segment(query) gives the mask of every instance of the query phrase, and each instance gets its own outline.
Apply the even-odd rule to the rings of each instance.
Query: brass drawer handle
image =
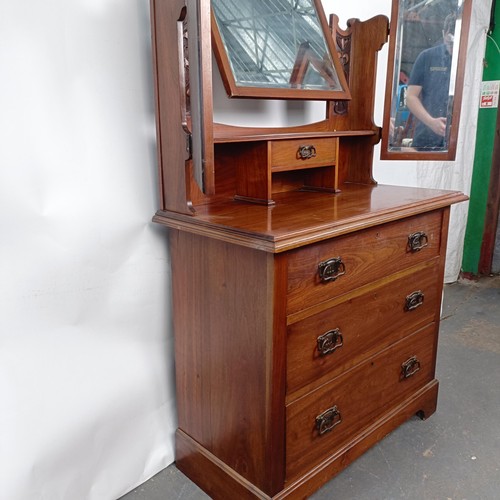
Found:
[[[408,247],[410,252],[414,253],[419,251],[428,246],[428,237],[426,233],[421,231],[410,234],[408,237]]]
[[[416,309],[423,305],[424,299],[424,293],[419,290],[412,293],[406,297],[405,310],[407,311],[411,311]]]
[[[416,356],[413,356],[410,358],[401,365],[401,379],[407,379],[414,375],[419,371],[421,367],[420,362]]]
[[[297,159],[306,160],[316,157],[317,151],[316,153],[316,148],[312,145],[303,145],[298,148],[297,155]]]
[[[317,338],[317,348],[320,355],[323,356],[333,353],[337,349],[343,346],[343,337],[341,332],[339,328],[332,330],[325,333]]]
[[[316,427],[318,431],[320,436],[333,430],[333,428],[342,422],[341,414],[337,406],[333,406],[321,414],[316,417]]]
[[[343,276],[346,272],[345,265],[340,257],[336,257],[319,263],[318,266],[318,271],[321,282],[328,282],[335,281],[338,277]]]

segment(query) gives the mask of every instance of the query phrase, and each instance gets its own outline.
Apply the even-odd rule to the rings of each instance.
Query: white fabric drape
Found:
[[[11,500],[113,500],[172,462],[175,421],[172,342],[170,325],[169,262],[165,232],[150,222],[158,203],[148,1],[66,0],[0,0],[0,194],[0,499]]]
[[[469,195],[471,186],[475,148],[480,95],[487,29],[489,25],[491,5],[491,0],[474,1],[468,43],[461,117],[456,158],[455,162],[417,162],[417,186],[459,190]],[[452,206],[445,273],[445,282],[455,282],[460,274],[463,253],[463,249],[469,202]]]

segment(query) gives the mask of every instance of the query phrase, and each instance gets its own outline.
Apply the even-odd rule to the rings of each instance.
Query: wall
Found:
[[[147,0],[45,0],[0,0],[0,138],[0,227],[2,231],[0,296],[2,307],[0,318],[0,472],[1,496],[10,500],[100,500],[117,498],[173,461],[173,433],[175,425],[169,259],[164,230],[149,223],[158,203],[157,197],[153,102],[150,61],[149,6]],[[453,165],[436,166],[376,161],[375,176],[380,182],[413,185],[432,183],[454,187],[457,179],[468,191],[469,168],[459,157]],[[389,14],[390,1],[325,2],[327,12],[337,11],[343,21],[357,15],[365,20],[378,13]],[[291,122],[304,110],[298,104],[254,103],[253,108]],[[474,82],[468,79],[465,103],[476,102]],[[436,180],[425,172],[443,169],[451,176]],[[379,96],[383,96],[384,57],[380,61]],[[376,111],[377,123],[381,123],[383,97],[379,97]],[[305,107],[312,121],[320,108]],[[479,13],[488,0],[473,0]],[[482,45],[479,27],[473,42]],[[465,123],[474,123],[473,109]],[[461,142],[471,148],[468,135]],[[454,242],[458,253],[462,244]]]

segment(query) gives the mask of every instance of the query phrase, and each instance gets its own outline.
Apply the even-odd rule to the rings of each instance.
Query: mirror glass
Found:
[[[252,95],[251,91],[247,94],[241,93],[243,88],[265,90],[256,96],[260,97],[280,97],[279,92],[294,91],[301,90],[325,92],[345,92],[347,87],[343,73],[339,66],[338,57],[332,57],[333,42],[327,28],[321,6],[317,0],[212,0],[211,5],[217,33],[214,38],[217,57],[223,78],[230,79],[230,95]]]
[[[388,83],[386,95],[383,141],[382,150],[386,159],[391,158],[390,153],[417,154],[423,153],[427,157],[432,154],[452,159],[455,153],[463,78],[463,63],[459,64],[461,52],[466,34],[464,14],[466,5],[470,0],[395,0],[391,25],[391,52]]]

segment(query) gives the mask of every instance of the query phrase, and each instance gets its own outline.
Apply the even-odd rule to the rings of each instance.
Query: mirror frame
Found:
[[[472,0],[464,0],[463,7],[461,32],[460,36],[455,90],[449,136],[449,145],[447,151],[389,151],[389,136],[391,113],[393,98],[392,91],[394,87],[394,67],[397,36],[391,36],[392,33],[396,34],[400,27],[398,23],[399,15],[399,6],[405,0],[393,0],[392,5],[389,41],[389,50],[383,120],[381,152],[380,156],[382,160],[403,160],[454,161],[456,154],[457,142],[463,91],[466,56],[472,5]]]
[[[227,93],[230,98],[296,99],[319,100],[350,100],[351,96],[346,77],[339,58],[335,45],[323,8],[321,0],[312,0],[317,12],[319,21],[322,28],[323,35],[331,56],[334,68],[337,73],[342,90],[335,91],[331,90],[319,90],[284,88],[269,88],[237,85],[234,77],[226,50],[212,9],[211,18],[213,51],[219,68],[224,86]]]

